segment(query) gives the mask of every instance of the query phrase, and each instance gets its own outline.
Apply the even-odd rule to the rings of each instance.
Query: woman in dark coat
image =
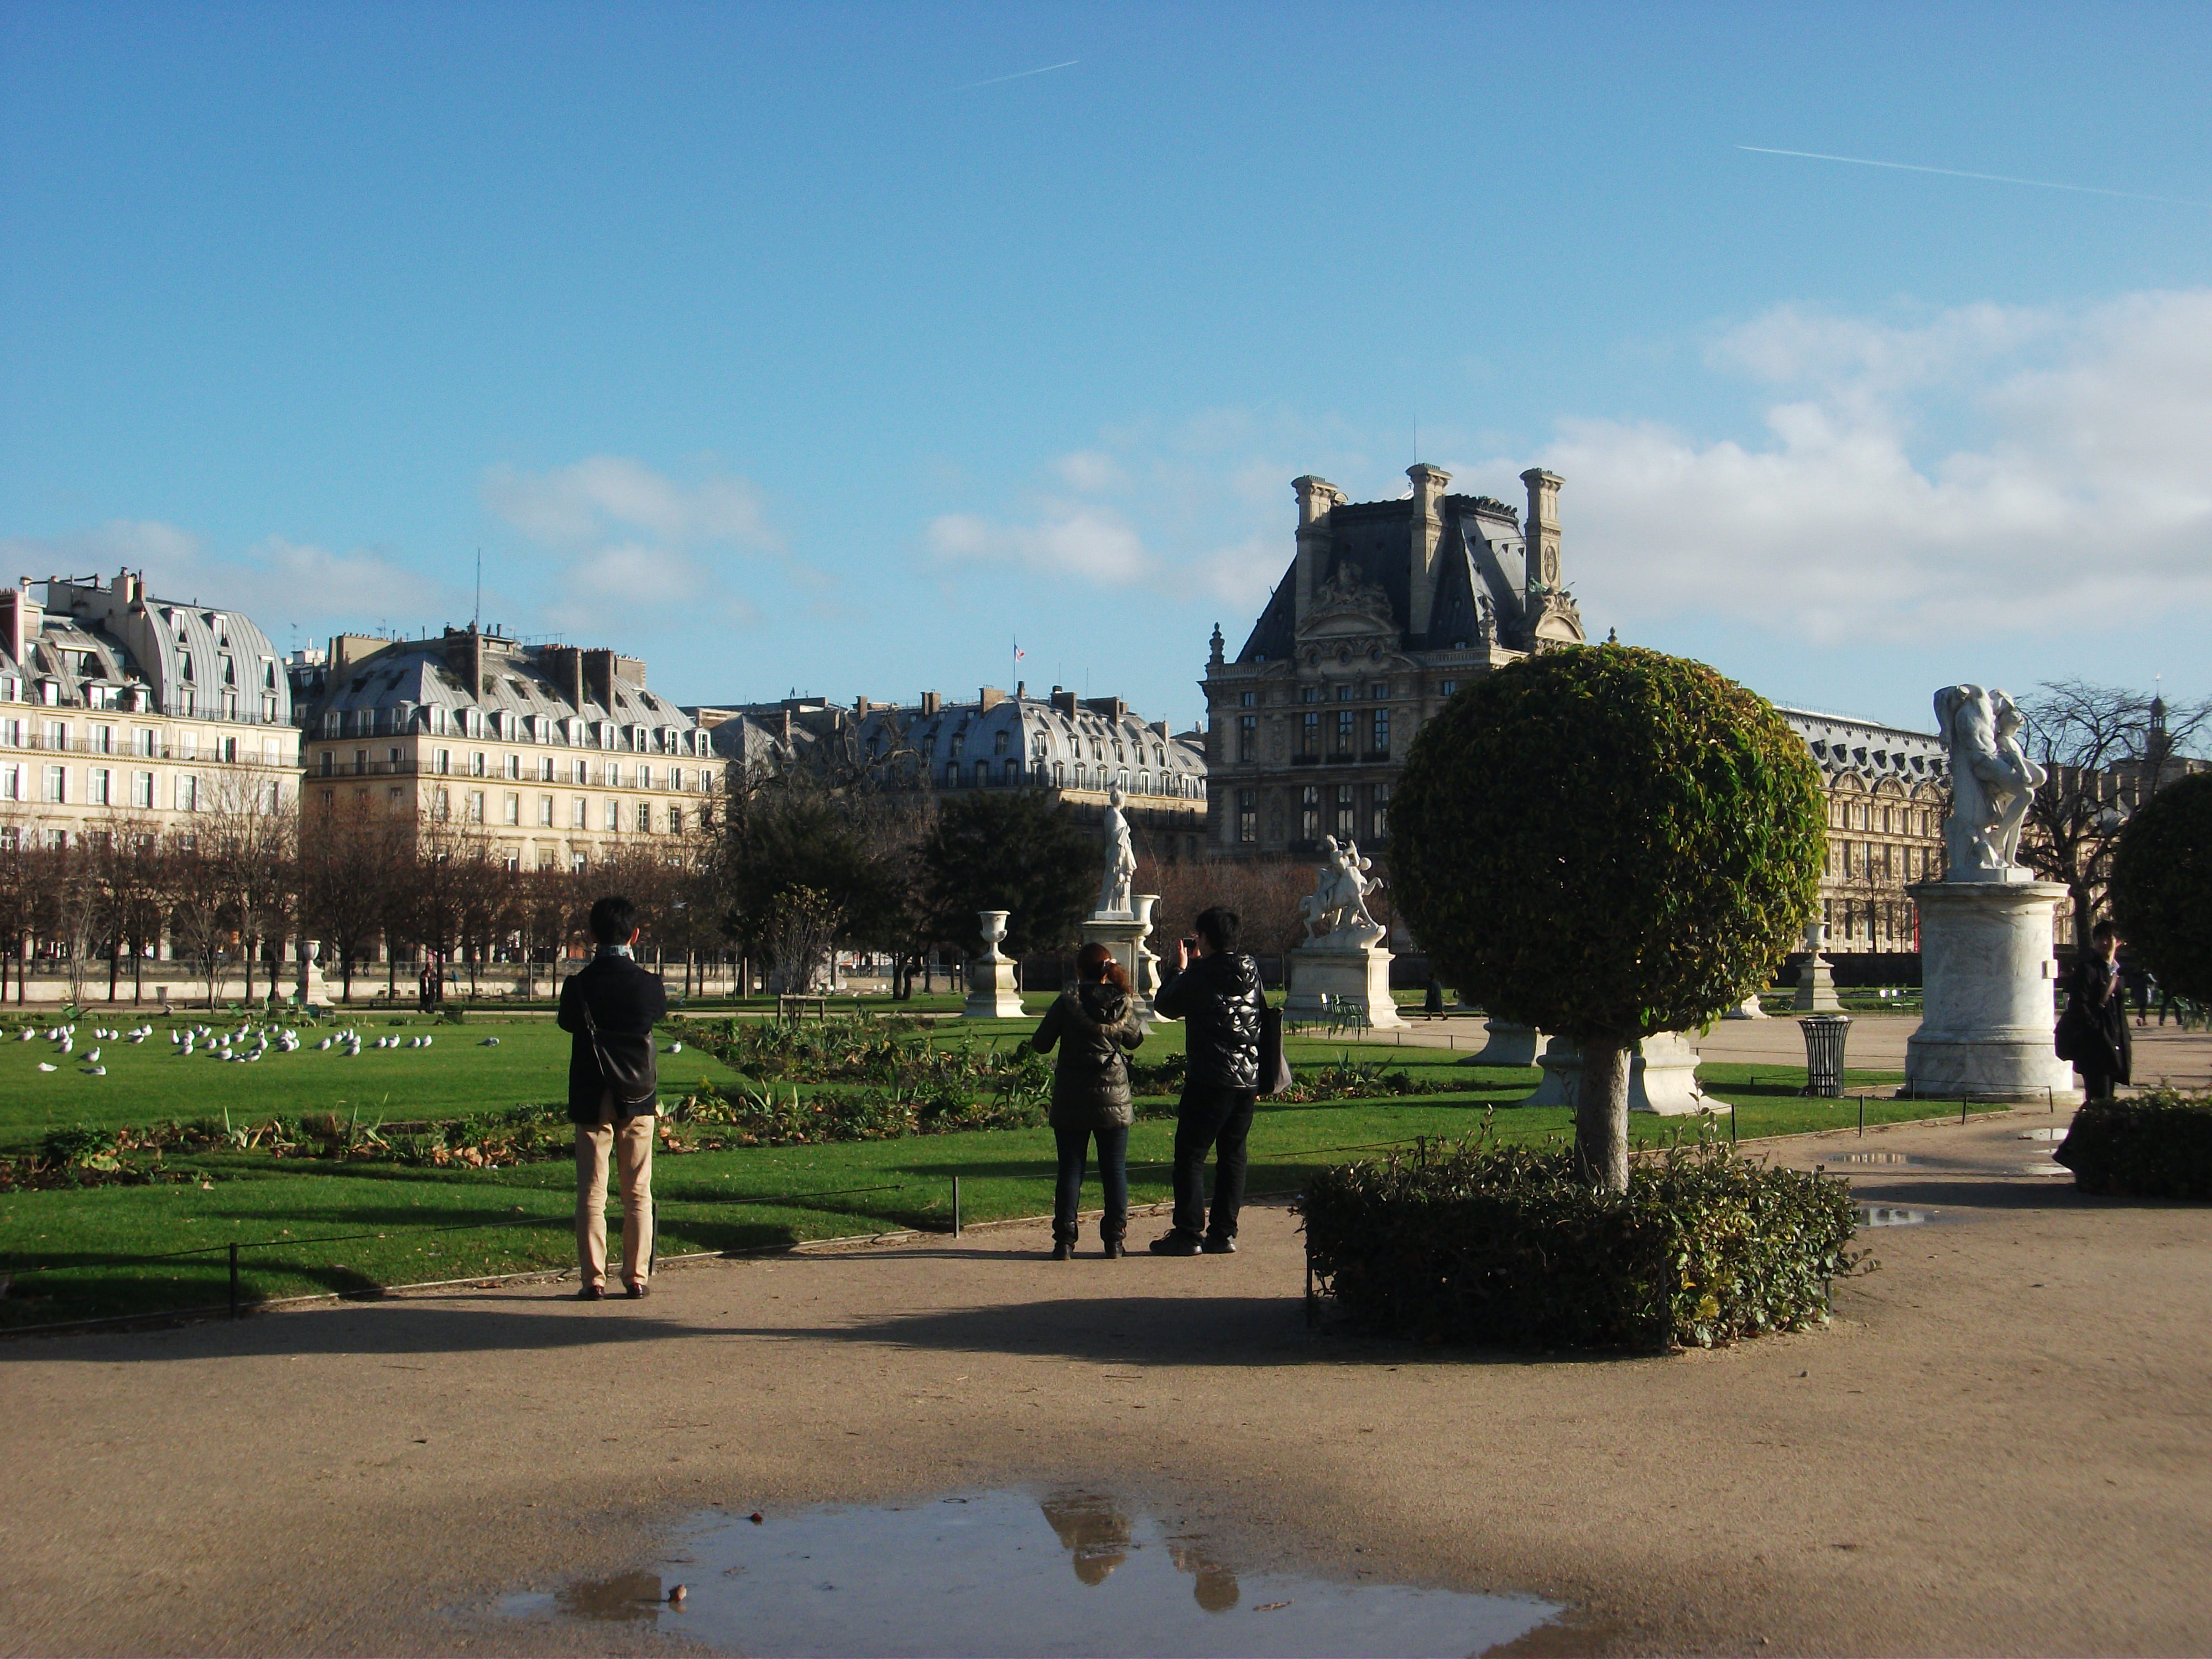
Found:
[[[2058,1057],[2070,1060],[2082,1077],[2085,1099],[2094,1101],[2112,1098],[2116,1083],[2131,1081],[2130,1036],[2126,1017],[2124,989],[2117,962],[2118,941],[2112,922],[2103,921],[2093,930],[2091,951],[2080,957],[2069,976],[2069,1001],[2058,1025]]]
[[[1038,1052],[1058,1048],[1049,1118],[1058,1147],[1058,1176],[1054,1225],[1054,1261],[1071,1259],[1079,1234],[1079,1204],[1089,1145],[1096,1139],[1104,1200],[1101,1232],[1103,1256],[1123,1256],[1127,1206],[1126,1154],[1133,1109],[1125,1051],[1138,1048],[1143,1038],[1126,973],[1103,944],[1085,945],[1078,959],[1079,984],[1055,999],[1030,1042]]]

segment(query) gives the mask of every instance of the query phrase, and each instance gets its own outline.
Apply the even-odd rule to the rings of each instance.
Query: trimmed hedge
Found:
[[[2198,773],[2167,785],[2135,811],[2124,825],[2112,856],[2109,890],[2114,920],[2134,956],[2167,990],[2197,1002],[2212,1002],[2212,773]]]
[[[1850,1273],[1863,1257],[1846,1253],[1856,1221],[1847,1185],[1834,1178],[1758,1166],[1711,1142],[1635,1160],[1626,1194],[1593,1189],[1571,1151],[1466,1146],[1425,1167],[1397,1158],[1334,1167],[1314,1176],[1298,1201],[1314,1271],[1350,1323],[1374,1334],[1522,1349],[1708,1347],[1746,1336],[1826,1322],[1831,1279]]]
[[[2203,1200],[2212,1200],[2212,1097],[2189,1097],[2172,1089],[2160,1089],[2135,1098],[2084,1105],[2078,1112],[2054,1160],[2074,1170],[2078,1190],[2087,1194]]]

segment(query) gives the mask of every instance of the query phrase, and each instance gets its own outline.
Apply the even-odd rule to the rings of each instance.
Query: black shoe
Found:
[[[1236,1253],[1237,1246],[1233,1236],[1209,1235],[1202,1242],[1200,1249],[1204,1254],[1218,1255]]]
[[[1126,1254],[1123,1240],[1118,1237],[1103,1240],[1101,1254],[1103,1259],[1116,1259],[1124,1257]]]
[[[575,1294],[577,1299],[590,1301],[604,1300],[605,1291],[603,1285],[587,1285],[581,1286]]]
[[[630,1299],[641,1299],[650,1295],[650,1285],[646,1281],[626,1285],[625,1294]]]
[[[1172,1231],[1151,1243],[1149,1249],[1152,1254],[1170,1256],[1189,1256],[1200,1254],[1203,1247],[1200,1240],[1190,1234]]]
[[[1051,1252],[1051,1261],[1060,1261],[1073,1259],[1074,1250],[1072,1242],[1063,1241],[1055,1241]]]

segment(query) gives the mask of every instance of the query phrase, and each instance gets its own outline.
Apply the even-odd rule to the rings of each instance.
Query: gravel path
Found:
[[[1847,1171],[1869,1200],[1929,1212],[1926,1223],[1868,1232],[1881,1271],[1840,1287],[1834,1328],[1665,1358],[1532,1358],[1438,1352],[1305,1330],[1295,1221],[1279,1207],[1254,1212],[1237,1257],[1048,1263],[1039,1224],[904,1245],[694,1267],[665,1273],[650,1301],[580,1305],[550,1285],[436,1294],[150,1333],[18,1340],[4,1343],[5,1577],[0,1583],[0,1647],[10,1653],[666,1650],[671,1636],[627,1626],[522,1626],[487,1616],[494,1596],[653,1564],[668,1522],[714,1503],[744,1510],[1058,1482],[1099,1485],[1196,1518],[1243,1566],[1376,1571],[1418,1583],[1535,1591],[1571,1604],[1572,1623],[1524,1640],[1520,1652],[2161,1653],[2212,1651],[2212,1208],[2086,1200],[2043,1174],[2050,1144],[2019,1138],[2061,1119],[2020,1112],[1973,1121],[1771,1143],[1769,1155]]]

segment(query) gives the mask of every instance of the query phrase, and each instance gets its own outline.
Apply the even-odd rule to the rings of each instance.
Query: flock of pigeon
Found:
[[[173,1030],[169,1038],[179,1058],[200,1055],[233,1063],[258,1062],[270,1050],[289,1054],[304,1046],[297,1030],[246,1023],[235,1030],[221,1031],[204,1024]],[[39,1031],[26,1028],[19,1036],[22,1042],[42,1039],[53,1042],[57,1057],[79,1057],[84,1075],[106,1076],[100,1042],[143,1042],[155,1032],[151,1024],[124,1030],[94,1027],[90,1034],[96,1043],[80,1056],[76,1055],[76,1024],[70,1024]],[[313,1048],[357,1057],[366,1046],[380,1050],[427,1048],[434,1044],[434,1035],[422,1034],[404,1038],[396,1035],[379,1036],[365,1045],[362,1032],[351,1027],[324,1036]],[[37,1067],[42,1073],[58,1073],[59,1065],[43,1061]],[[500,1038],[486,1037],[477,1046],[499,1047]]]
[[[142,1042],[154,1032],[151,1024],[125,1030],[95,1027],[91,1033],[95,1043],[81,1057],[84,1063],[82,1068],[87,1075],[105,1076],[107,1069],[101,1063],[101,1049],[97,1044],[106,1042],[128,1042],[134,1044]],[[41,1032],[27,1028],[20,1033],[20,1041],[28,1042],[42,1038],[54,1043],[57,1056],[74,1057],[77,1026],[72,1024],[53,1027]],[[60,1069],[55,1063],[40,1062],[38,1068],[41,1073],[53,1073]]]

